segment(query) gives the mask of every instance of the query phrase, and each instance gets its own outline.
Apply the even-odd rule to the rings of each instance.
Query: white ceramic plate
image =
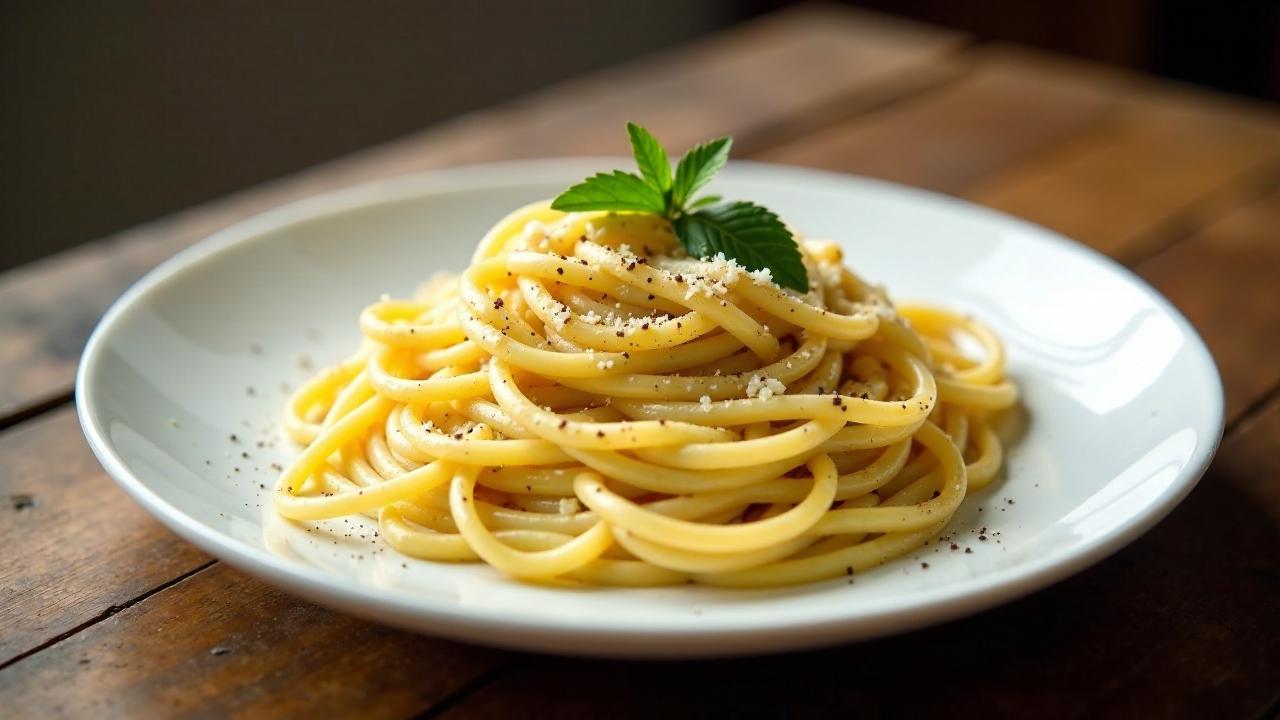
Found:
[[[918,628],[1006,602],[1074,573],[1130,542],[1171,510],[1199,479],[1215,449],[1222,429],[1222,392],[1213,361],[1197,334],[1168,302],[1128,271],[1084,247],[1038,227],[946,197],[853,177],[759,164],[733,164],[716,180],[716,192],[763,202],[810,236],[836,238],[862,275],[887,284],[893,297],[931,300],[977,314],[994,326],[1008,346],[1010,376],[1022,387],[1027,423],[1009,452],[1006,477],[966,501],[953,526],[962,550],[936,545],[855,578],[780,590],[740,591],[687,586],[671,589],[559,589],[514,583],[482,565],[435,564],[401,557],[362,531],[318,537],[273,517],[267,497],[278,464],[297,452],[277,429],[286,384],[297,385],[309,366],[335,362],[357,344],[357,311],[380,294],[404,295],[437,270],[463,268],[480,235],[509,209],[553,194],[597,169],[630,165],[621,158],[525,162],[457,169],[368,185],[290,205],[230,228],[177,255],[139,282],[110,309],[88,343],[79,372],[76,401],[84,431],[97,457],[126,492],[179,535],[236,567],[319,603],[385,623],[473,642],[555,652],[626,656],[726,655],[832,644]]]

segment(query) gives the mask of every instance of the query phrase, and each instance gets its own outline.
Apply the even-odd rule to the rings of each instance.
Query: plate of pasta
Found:
[[[557,159],[457,168],[369,184],[285,206],[223,231],[172,258],[134,286],[107,313],[86,347],[76,387],[81,424],[97,457],[123,489],[176,533],[236,567],[311,600],[384,623],[472,642],[552,652],[637,657],[728,655],[830,645],[923,627],[1015,599],[1099,561],[1151,527],[1191,490],[1215,451],[1222,429],[1222,390],[1212,359],[1196,332],[1163,297],[1107,258],[1045,229],[950,198],[862,178],[772,165],[729,162],[727,138],[697,145],[673,165],[643,128],[628,126],[640,173],[621,172],[625,159]]]

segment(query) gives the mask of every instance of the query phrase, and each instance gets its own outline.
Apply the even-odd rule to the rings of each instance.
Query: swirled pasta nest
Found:
[[[779,288],[765,271],[750,272],[722,257],[702,261],[684,256],[665,221],[643,214],[561,214],[540,203],[515,211],[489,231],[461,276],[434,278],[410,300],[381,299],[359,314],[364,343],[349,359],[320,373],[292,396],[285,412],[286,430],[306,448],[279,477],[273,501],[279,514],[301,522],[359,514],[378,519],[381,540],[402,554],[434,561],[482,561],[517,579],[639,586],[694,582],[726,586],[777,586],[845,576],[911,551],[941,532],[970,493],[993,480],[1002,463],[1002,447],[987,418],[1016,401],[1016,388],[1004,378],[1004,355],[996,335],[975,320],[934,307],[893,307],[884,292],[847,269],[837,244],[815,240],[800,243],[812,286],[807,294]]]

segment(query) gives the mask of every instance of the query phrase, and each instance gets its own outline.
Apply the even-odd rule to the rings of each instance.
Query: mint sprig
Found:
[[[693,198],[727,162],[733,138],[721,137],[695,146],[681,157],[673,174],[667,152],[655,137],[641,126],[628,122],[627,129],[640,175],[621,171],[597,174],[567,189],[553,200],[551,208],[568,212],[597,211],[629,211],[656,214],[672,222],[677,239],[691,255],[705,259],[720,253],[751,271],[769,269],[774,281],[781,286],[805,292],[809,289],[807,274],[795,238],[774,213],[749,201],[723,202],[718,194]]]
[[[666,212],[668,203],[663,193],[636,175],[620,171],[609,173],[599,173],[564,191],[553,202],[554,209],[572,212],[604,210],[622,210],[662,214]]]
[[[782,286],[808,291],[808,280],[793,238],[775,214],[763,207],[748,201],[738,201],[713,206],[700,211],[680,216],[674,222],[675,231],[691,254],[705,258],[721,253],[727,258],[732,257],[740,264],[752,270],[768,267],[775,282]],[[775,258],[795,255],[795,263],[778,263]]]
[[[673,190],[673,203],[682,207],[700,189],[708,183],[712,178],[727,162],[732,143],[732,137],[722,137],[698,145],[687,151],[678,163]]]
[[[627,128],[634,157],[645,181],[665,195],[672,187],[672,175],[670,163],[665,149],[647,130],[629,121]]]

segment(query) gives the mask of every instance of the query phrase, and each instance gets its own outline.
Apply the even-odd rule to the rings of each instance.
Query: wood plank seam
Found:
[[[108,608],[98,615],[34,647],[0,663],[0,671],[78,634],[126,609],[138,604],[218,564],[218,560],[214,559],[129,600]],[[425,711],[417,718],[434,718],[482,691],[506,674],[517,670],[525,661],[522,656],[514,656],[473,679],[441,701]],[[1224,428],[1222,443],[1226,444],[1242,432],[1269,408],[1272,402],[1280,398],[1280,382],[1256,399],[1234,420]],[[1266,711],[1259,717],[1270,717]]]
[[[899,93],[879,98],[874,102],[857,102],[857,94],[836,98],[827,109],[820,112],[828,122],[847,120],[848,116],[833,118],[828,115],[846,111],[858,114],[883,110],[957,80],[962,74],[958,71],[939,75],[906,93]],[[217,561],[212,561],[172,579],[167,583],[147,591],[88,620],[1,664],[0,669],[78,633],[110,617],[120,610],[142,601],[161,590],[212,566]],[[57,410],[74,399],[74,390],[68,390],[49,399],[29,406],[0,419],[0,431],[18,425]],[[772,143],[787,141],[788,130],[797,137],[813,130],[811,125],[797,126],[764,127],[746,136],[747,154],[753,154]]]
[[[628,696],[633,687],[660,686],[663,680],[671,681],[682,674],[682,667],[671,670],[659,669],[651,676],[634,681],[629,688],[627,682],[619,681],[599,692],[584,692],[548,684],[547,677],[579,677],[574,673],[581,673],[580,679],[589,687],[592,683],[591,671],[595,665],[592,661],[547,659],[534,665],[530,663],[535,680],[528,681],[525,671],[494,686],[482,688],[473,698],[446,714],[446,717],[502,717],[501,710],[519,707],[518,703],[531,697],[531,690],[547,692],[541,699],[550,706],[574,709],[581,707],[608,707],[604,703],[636,701],[643,691]],[[1121,717],[1144,716],[1141,712],[1135,713],[1131,706],[1125,711],[1125,703],[1133,698],[1126,698],[1123,686],[1108,688],[1110,698],[1120,698],[1118,703],[1095,704],[1093,692],[1081,694],[1080,687],[1089,687],[1073,680],[1071,676],[1060,678],[1033,672],[1020,677],[1017,687],[997,687],[996,692],[1001,693],[1006,702],[989,706],[980,695],[983,689],[961,686],[958,691],[972,690],[979,697],[971,704],[981,709],[971,714],[975,716],[1006,717],[1018,717],[1024,714],[1027,704],[1039,701],[1047,708],[1046,717],[1081,717],[1089,714]],[[989,618],[997,613],[990,613],[985,625],[982,618],[959,621],[922,631],[914,637],[909,636],[867,643],[873,647],[869,653],[862,652],[855,646],[816,653],[808,656],[795,656],[797,666],[812,668],[857,666],[858,657],[879,656],[879,650],[890,656],[904,644],[909,648],[918,648],[924,635],[941,634],[944,640],[931,646],[941,651],[974,645],[946,641],[946,637],[985,640],[981,631],[963,631],[964,626],[989,627],[994,624]],[[701,665],[691,664],[691,671],[687,674],[695,679],[682,688],[678,686],[666,688],[670,694],[666,702],[654,701],[652,707],[666,709],[686,707],[705,710],[708,705],[696,691],[688,689],[701,681],[703,689],[715,681],[730,678],[737,679],[738,675],[733,669],[715,672],[710,664]],[[1166,523],[1182,521],[1182,528],[1186,529],[1189,512],[1193,519],[1190,525],[1195,526],[1195,513],[1211,513],[1221,508],[1211,505],[1207,511],[1202,503],[1197,511],[1189,502],[1185,507],[1180,506],[1178,512],[1134,544],[1140,547],[1145,546],[1149,554],[1177,553],[1181,542]],[[1086,571],[1082,576],[1095,576],[1094,589],[1078,580],[1065,580],[1056,591],[1060,594],[1075,593],[1076,597],[1088,598],[1097,585],[1124,574],[1146,572],[1149,578],[1154,575],[1151,570],[1132,564],[1126,566],[1124,558],[1099,562],[1100,571]],[[1094,644],[1074,649],[1068,644],[1076,633],[1074,628],[1062,632],[1059,641],[1050,641],[1038,646],[1056,656],[1072,652],[1085,658],[1079,661],[1077,667],[1091,666],[1101,659],[1101,650],[1115,640],[1107,633],[1100,633],[1094,637]],[[1242,703],[1237,711],[1224,713],[1226,717],[1257,718],[1272,717],[1275,709],[1274,691],[1265,691],[1261,697],[1251,697],[1247,703]],[[1000,617],[1012,619],[1016,626],[1020,612],[1023,620],[1032,620],[1040,625],[1045,625],[1040,609],[1045,601],[1033,599],[1015,602]],[[874,715],[877,708],[891,707],[901,709],[899,692],[892,688],[883,694],[871,694],[869,703],[855,695],[850,704],[858,703],[863,710],[870,708]],[[1115,603],[1147,609],[1133,611],[1134,617],[1149,610],[1149,604],[1135,598],[1117,596],[1110,599],[1112,605],[1100,605],[1098,614],[1083,614],[1075,620],[1091,624],[1098,623],[1098,615],[1116,607]],[[754,677],[768,676],[780,666],[786,667],[786,661],[770,666],[768,657],[741,662],[739,666],[749,673],[763,664],[766,668]],[[1196,627],[1212,621],[1193,613],[1179,620],[1171,620],[1167,610],[1164,618],[1158,610],[1156,614],[1160,622],[1174,622],[1185,627]],[[1183,716],[1194,717],[1203,714],[1200,709],[1185,709],[1195,705],[1188,703],[1181,712],[1171,712],[1168,704],[1163,711],[1155,710],[1146,714],[1155,716]],[[987,655],[997,655],[1003,650],[1010,650],[1009,646],[996,641],[987,653],[977,653],[982,660],[977,666],[981,667],[993,662]],[[1171,654],[1169,646],[1162,649],[1151,647],[1151,653],[1145,657],[1137,653],[1138,665],[1144,660]],[[1266,434],[1260,443],[1257,439],[1257,433],[1264,428],[1244,426],[1245,430],[1255,433],[1254,453],[1265,452]],[[760,693],[771,702],[795,702],[795,697],[781,693]],[[1131,649],[1146,651],[1149,638],[1142,638],[1143,645],[1134,645],[1132,636],[1129,640]],[[1127,664],[1134,660],[1135,654],[1127,654],[1122,657],[1109,659],[1115,662]],[[1267,407],[1274,432],[1277,406],[1273,404]],[[1167,683],[1154,682],[1160,693],[1170,696]],[[1256,569],[1242,564],[1239,571],[1257,575],[1262,574]],[[610,668],[603,670],[598,674],[608,677],[614,674],[612,668],[622,668],[619,663]],[[1015,666],[1025,661],[1014,652],[1009,662]],[[1145,675],[1141,667],[1127,669],[1135,676]],[[1222,679],[1213,677],[1210,670],[1210,676],[1203,681],[1208,685]],[[1027,678],[1043,682],[1041,686],[1031,686],[1026,683]],[[574,704],[579,698],[579,693],[588,696],[582,704]],[[1217,480],[1224,483],[1223,469],[1220,465]],[[867,685],[873,686],[883,677],[868,680]],[[831,692],[858,692],[859,688],[846,689]],[[907,657],[919,657],[908,650],[902,654]],[[1181,572],[1194,573],[1196,569],[1184,567]],[[830,681],[837,670],[824,676]],[[1252,658],[1255,664],[1264,661],[1260,658]],[[1253,681],[1266,676],[1254,674]],[[745,692],[750,693],[751,689],[744,683]],[[1043,627],[1051,636],[1055,631]],[[1110,576],[1106,574],[1107,566],[1111,568]],[[883,704],[887,695],[890,705]],[[571,716],[572,710],[566,710],[566,716]],[[1180,649],[1175,646],[1172,655]],[[929,713],[915,712],[921,716]],[[875,699],[882,700],[878,706]],[[682,701],[691,703],[682,706]],[[959,715],[968,715],[962,710]],[[737,662],[730,660],[724,664]]]
[[[884,111],[960,80],[966,71],[961,65],[949,70],[940,69],[933,75],[915,80],[907,90],[887,82],[883,91],[868,96],[865,91],[846,93],[812,108],[805,118],[794,118],[750,129],[734,140],[740,156],[750,156],[827,126],[866,114]],[[74,399],[74,387],[18,407],[0,416],[0,431],[47,413]],[[968,46],[959,42],[951,54],[961,55]],[[139,227],[165,221],[169,218],[158,218]],[[256,187],[266,187],[276,184],[272,181]],[[110,242],[109,238],[94,242]],[[72,248],[66,252],[73,252],[78,248]],[[56,256],[49,261],[57,262]]]
[[[1277,383],[1248,404],[1237,417],[1225,425],[1222,442],[1225,443],[1253,421],[1266,412],[1272,402],[1280,399],[1280,383]]]
[[[973,70],[965,58],[976,45],[969,41],[960,42],[951,52],[947,67],[937,67],[928,77],[914,77],[904,73],[903,80],[912,84],[908,86],[889,84],[869,94],[864,90],[839,95],[811,108],[804,116],[753,128],[750,134],[734,140],[734,150],[739,157],[756,155],[840,123],[888,111],[963,80]]]
[[[12,412],[0,417],[0,432],[23,423],[37,418],[60,408],[74,400],[74,390],[68,389],[67,391],[58,393],[49,397],[18,408]]]
[[[1248,198],[1235,197],[1223,187],[1216,189],[1179,208],[1166,219],[1161,220],[1143,233],[1138,244],[1140,252],[1135,252],[1127,264],[1131,266],[1150,258],[1158,256],[1170,248],[1180,244],[1194,234],[1195,228],[1183,222],[1206,224],[1213,219],[1190,210],[1191,206],[1214,205],[1219,192],[1225,193],[1226,200],[1234,200],[1238,205],[1248,203]],[[504,674],[518,667],[522,658],[517,657],[499,662],[499,667],[481,674],[456,690],[446,698],[448,705],[442,704],[426,711],[425,717],[436,717],[453,705],[476,693],[481,693]],[[1224,441],[1248,429],[1251,420],[1266,409],[1280,390],[1280,385],[1274,385],[1249,403],[1229,425],[1224,433]],[[762,124],[757,134],[752,135],[759,147],[766,147],[770,141],[771,126]],[[1267,174],[1251,168],[1233,178],[1227,185],[1233,189],[1243,177],[1245,181]],[[150,596],[165,589],[161,587],[157,590],[113,608],[126,608],[147,600]],[[1263,703],[1265,709],[1260,717],[1271,717],[1280,707],[1273,703]],[[210,562],[186,576],[191,576],[214,565]],[[1233,208],[1215,208],[1223,216]],[[61,396],[61,402],[66,402],[71,398],[69,394]],[[1261,178],[1265,182],[1277,182],[1276,178]],[[180,578],[165,585],[170,586],[186,578]],[[92,626],[92,622],[83,624],[81,630]],[[875,112],[876,108],[867,108],[866,112]],[[77,631],[64,634],[69,638]],[[44,646],[50,647],[56,641],[52,641]],[[891,102],[884,107],[889,107],[896,103]],[[23,422],[17,419],[13,424]]]
[[[466,683],[419,714],[414,716],[414,720],[429,720],[437,718],[507,675],[523,667],[528,664],[528,656],[514,655],[498,663],[492,668],[476,676]]]
[[[828,102],[826,97],[805,107],[806,117],[810,108],[818,108],[818,116],[829,118],[830,114],[864,111],[876,107],[884,107],[892,102],[893,86],[903,87],[893,79],[910,74],[919,68],[913,66],[899,69],[880,77],[870,94],[875,96],[875,102],[857,102],[858,93],[841,90],[836,101]],[[209,562],[193,570],[123,601],[118,597],[111,599],[114,604],[102,614],[88,620],[45,641],[41,646],[45,649],[115,616],[122,610],[146,601],[157,592],[216,566],[215,562]],[[72,397],[70,390],[33,402],[28,397],[27,404],[7,416],[11,427],[19,427],[48,413],[65,407]],[[744,126],[746,131],[740,134],[747,142],[749,148],[753,138],[762,138],[757,145],[775,142],[787,132],[800,133],[806,132],[803,126],[794,127],[775,118],[768,122]],[[149,224],[158,227],[159,245],[162,249],[173,243],[166,243],[163,237],[172,233],[176,220],[172,217],[159,219]],[[912,86],[912,92],[921,93],[947,78],[944,74],[930,75],[930,82]],[[108,247],[127,247],[109,240],[95,244],[98,250]],[[201,236],[217,228],[206,222],[204,230],[195,237]],[[152,252],[153,260],[161,258],[159,253]],[[28,657],[34,652],[28,651],[23,654]],[[953,49],[948,47],[946,53],[951,53]],[[144,238],[149,242],[157,238]],[[103,258],[97,257],[100,265]],[[51,388],[40,388],[46,392]]]
[[[0,665],[0,669],[78,633],[126,608],[143,601],[154,594],[212,566],[217,561],[211,561],[193,570],[183,574],[124,603],[114,606],[98,616],[83,623]],[[1230,424],[1224,433],[1224,442],[1266,405],[1280,390],[1279,384],[1254,400],[1244,412]],[[1184,223],[1174,223],[1179,232],[1149,255],[1126,263],[1131,266],[1166,251],[1193,235],[1199,226],[1192,227]],[[1280,184],[1280,164],[1273,164],[1257,172],[1246,173],[1246,177],[1259,177],[1264,178],[1254,184],[1259,195]],[[15,425],[56,409],[73,398],[69,391],[59,396],[48,403],[40,405],[23,417],[9,424]],[[1220,212],[1205,220],[1204,224],[1247,202],[1252,198],[1236,197],[1237,203],[1229,208],[1219,208]],[[960,77],[960,75],[954,75],[928,88],[939,87]],[[897,101],[891,101],[879,107],[891,107]],[[901,100],[905,101],[914,96],[902,96]],[[866,108],[869,113],[874,108]]]
[[[124,602],[110,606],[97,615],[84,622],[8,659],[0,662],[0,671],[72,637],[87,629],[176,585],[206,570],[216,564],[218,560],[211,560]]]
[[[1280,188],[1280,162],[1271,162],[1243,171],[1232,181],[1189,204],[1145,233],[1135,244],[1137,249],[1122,253],[1116,260],[1133,267],[1174,247],[1217,219]],[[910,91],[885,97],[881,101],[869,103],[860,95],[838,98],[816,111],[822,120],[790,126],[795,136],[802,136],[837,122],[888,110],[934,91],[963,80],[972,68],[964,67],[931,79]],[[69,389],[0,416],[0,432],[57,409],[74,399],[74,389]],[[737,145],[745,148],[744,154],[753,155],[790,141],[785,127],[768,126],[756,130]],[[1051,145],[1019,159],[1014,165],[1034,162],[1037,155],[1055,150]],[[1108,122],[1108,118],[1102,118],[1081,130],[1081,135],[1087,134],[1091,128]],[[840,115],[842,107],[853,114]],[[975,50],[982,45],[972,45]]]
[[[661,133],[672,132],[686,147],[720,131],[744,137],[754,128],[784,125],[783,119],[806,115],[831,97],[859,89],[880,97],[920,76],[931,75],[961,44],[961,34],[834,5],[815,5],[786,11],[740,27],[688,49],[675,49],[547,88],[392,141],[122,232],[56,258],[0,275],[0,332],[14,332],[9,354],[0,353],[0,373],[12,377],[11,387],[0,386],[0,414],[66,388],[74,367],[75,355],[101,311],[137,276],[180,248],[241,219],[302,197],[364,182],[437,167],[545,155],[620,154],[624,144],[613,128],[626,118],[654,122]],[[832,62],[833,72],[815,71]],[[703,98],[696,106],[683,100]],[[42,319],[54,326],[41,330]]]
[[[99,615],[51,639],[0,664],[0,670],[72,636],[117,613],[147,599],[152,596],[214,565],[218,561],[214,560],[206,563],[123,603],[112,606]],[[1280,383],[1257,398],[1234,420],[1228,425],[1224,432],[1224,442],[1233,437],[1240,428],[1244,426],[1266,407],[1280,392]],[[33,418],[50,410],[55,409],[71,399],[71,394],[66,394],[47,406],[19,421]],[[1178,237],[1154,253],[1159,254],[1186,238],[1194,234],[1194,228],[1184,227],[1185,232],[1179,233]],[[1270,177],[1272,181],[1280,181],[1280,166],[1271,168]],[[485,683],[479,683],[472,691],[476,691]]]
[[[1238,173],[1227,182],[1186,203],[1169,216],[1156,222],[1129,245],[1110,255],[1111,259],[1131,269],[1191,238],[1202,229],[1280,188],[1280,159],[1262,162]],[[1071,143],[1085,141],[1091,134],[1107,127],[1125,114],[1126,108],[1116,106],[1074,131],[1070,138],[1034,149],[987,173],[986,178],[995,177],[1021,167],[1032,167],[1046,159],[1062,153]],[[938,89],[960,82],[979,68],[971,65],[951,78],[950,83],[938,83]],[[999,43],[970,44],[970,52],[976,54],[990,47],[999,47]],[[980,180],[957,195],[962,199],[982,184]],[[903,99],[903,103],[925,96],[923,92]],[[1078,238],[1070,238],[1076,242],[1086,244]]]
[[[939,72],[937,76],[922,80],[905,92],[900,90],[870,99],[858,92],[838,97],[813,109],[813,119],[795,123],[777,123],[755,129],[734,142],[742,155],[753,155],[829,125],[862,115],[889,110],[895,106],[960,80],[967,71],[958,68],[950,72]],[[0,431],[55,410],[74,399],[74,389],[68,389],[14,410],[0,417]],[[963,47],[958,47],[956,53],[962,52]]]
[[[417,718],[437,718],[472,697],[480,695],[504,676],[514,672],[527,663],[527,659],[518,655],[482,675],[454,693],[445,701],[433,707]],[[1272,403],[1280,398],[1280,383],[1262,395],[1225,428],[1222,441],[1223,446],[1243,432],[1256,420],[1270,409]],[[1255,716],[1259,720],[1273,720],[1280,716],[1280,693]]]
[[[1121,252],[1115,259],[1130,267],[1134,267],[1171,249],[1223,217],[1262,198],[1280,188],[1280,161],[1271,161],[1242,171],[1221,187],[1215,189],[1188,203],[1141,235],[1134,243],[1134,247]]]

